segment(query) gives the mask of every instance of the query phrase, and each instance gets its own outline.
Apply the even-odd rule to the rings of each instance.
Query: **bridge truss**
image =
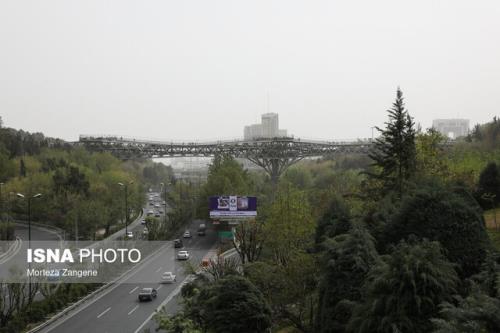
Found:
[[[203,157],[212,157],[218,154],[247,159],[264,169],[270,177],[273,183],[277,183],[282,173],[291,165],[307,157],[317,157],[334,154],[355,153],[367,153],[371,146],[371,140],[361,140],[349,142],[334,142],[305,140],[290,138],[276,138],[253,140],[244,140],[180,143],[137,139],[112,136],[101,136],[81,135],[79,142],[90,151],[109,152],[121,159],[170,157],[188,157],[192,156]]]

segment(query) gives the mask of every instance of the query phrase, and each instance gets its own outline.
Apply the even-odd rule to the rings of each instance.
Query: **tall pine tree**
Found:
[[[414,122],[405,107],[402,91],[398,88],[396,100],[393,104],[392,108],[388,110],[389,118],[385,129],[375,128],[382,134],[375,141],[373,150],[369,155],[373,161],[372,165],[376,171],[369,174],[370,176],[379,180],[384,184],[384,193],[395,189],[401,198],[405,182],[413,175],[416,161],[416,155],[415,140],[416,132],[414,128]]]

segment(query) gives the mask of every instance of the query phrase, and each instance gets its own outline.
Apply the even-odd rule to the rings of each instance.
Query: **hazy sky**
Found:
[[[6,126],[43,132],[47,135],[75,141],[84,132],[170,139],[205,139],[242,137],[244,125],[260,121],[260,114],[266,112],[266,94],[270,93],[270,111],[280,113],[280,126],[299,137],[329,139],[370,137],[370,126],[383,124],[387,117],[385,110],[391,106],[397,86],[401,86],[411,115],[425,128],[430,126],[433,118],[470,118],[472,124],[489,120],[500,113],[500,0],[353,1],[229,0],[126,1],[122,0],[40,1],[0,0],[0,114]]]

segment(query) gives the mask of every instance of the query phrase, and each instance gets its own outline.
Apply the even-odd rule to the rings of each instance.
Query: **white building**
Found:
[[[278,114],[274,113],[266,113],[262,115],[261,119],[262,127],[262,131],[263,137],[268,138],[278,137],[279,135],[279,121]]]
[[[266,113],[261,116],[261,124],[257,124],[249,125],[244,127],[244,140],[251,140],[264,138],[287,137],[287,129],[279,129],[279,118],[277,113]]]
[[[445,136],[453,139],[464,136],[468,135],[469,131],[469,119],[434,119],[432,127]]]

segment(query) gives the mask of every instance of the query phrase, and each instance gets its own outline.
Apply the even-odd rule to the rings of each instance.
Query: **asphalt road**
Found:
[[[61,236],[54,230],[42,227],[32,224],[31,227],[31,236],[32,240],[49,241],[56,241],[61,239]],[[15,223],[15,235],[20,238],[24,241],[28,242],[28,227],[27,223]]]
[[[165,304],[168,310],[175,312],[178,308],[176,296],[179,291],[183,282],[187,277],[184,265],[175,259],[175,254],[178,250],[173,248],[173,241],[168,241],[163,249],[134,269],[117,283],[92,300],[84,304],[63,318],[41,331],[42,332],[62,333],[71,332],[78,333],[82,332],[125,333],[143,332],[145,328],[151,327],[153,332],[156,327],[151,319],[154,312],[160,305]],[[189,228],[194,236],[190,239],[184,239],[184,249],[190,251],[190,263],[197,266],[214,246],[217,238],[216,233],[210,225],[205,236],[196,236],[196,229],[199,222],[192,222]],[[157,289],[159,295],[151,302],[138,302],[138,291],[145,287],[153,287]],[[172,284],[160,284],[160,276],[165,271],[173,271],[177,276],[177,281]],[[130,283],[130,281],[139,281],[141,275],[147,280],[151,280],[151,277],[157,277],[158,283]]]

